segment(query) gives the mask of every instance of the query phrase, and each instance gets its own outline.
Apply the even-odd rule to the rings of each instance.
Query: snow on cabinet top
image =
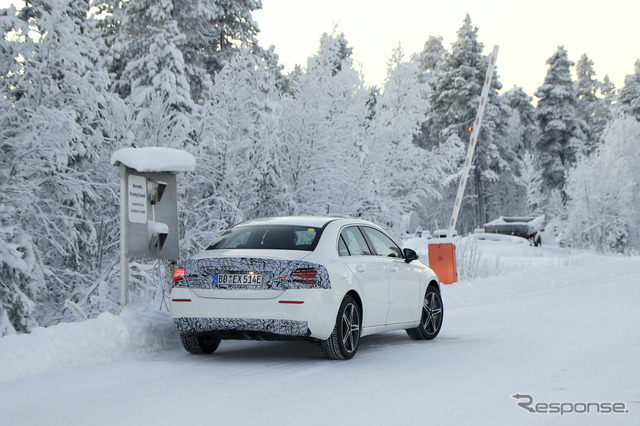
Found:
[[[195,158],[190,154],[184,151],[170,148],[154,147],[144,147],[142,148],[127,148],[121,149],[113,153],[111,157],[111,165],[116,166],[122,165],[140,172],[170,172],[191,171],[195,171]]]

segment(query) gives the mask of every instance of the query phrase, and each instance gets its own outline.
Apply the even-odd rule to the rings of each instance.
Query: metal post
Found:
[[[489,61],[489,62],[484,84],[475,120],[472,127],[469,146],[462,171],[462,175],[455,202],[451,220],[447,235],[448,238],[452,238],[455,229],[462,201],[470,170],[482,119],[488,98],[489,89],[491,85],[492,80],[499,47],[495,45]]]
[[[121,164],[120,167],[120,178],[121,182],[120,191],[120,239],[121,261],[121,306],[124,307],[129,304],[129,263],[127,253],[126,240],[127,242],[126,230],[127,210],[126,205],[127,187],[125,166]]]

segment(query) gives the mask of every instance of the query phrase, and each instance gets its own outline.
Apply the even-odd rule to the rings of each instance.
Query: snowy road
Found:
[[[441,335],[432,342],[415,342],[402,332],[366,337],[355,359],[344,362],[323,360],[319,346],[305,342],[223,342],[218,352],[210,356],[190,356],[174,341],[160,351],[132,354],[114,361],[98,362],[0,381],[0,425],[47,424],[387,424],[534,423],[640,424],[640,308],[640,258],[597,259],[581,264],[551,266],[537,272],[548,280],[535,288],[536,274],[517,272],[445,287],[444,302],[450,301]],[[593,404],[588,414],[556,414],[528,413],[512,395],[529,394],[536,403],[566,403],[565,408],[583,409],[578,403],[624,403],[625,413],[595,414]]]

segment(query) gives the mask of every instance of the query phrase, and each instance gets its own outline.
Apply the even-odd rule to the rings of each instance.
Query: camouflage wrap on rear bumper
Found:
[[[252,332],[271,333],[275,335],[295,337],[304,337],[309,336],[310,332],[306,321],[300,321],[280,319],[248,319],[226,318],[175,318],[174,322],[181,334],[187,334],[227,330]]]
[[[248,258],[222,258],[189,259],[184,262],[185,275],[183,280],[174,283],[174,288],[213,289],[218,290],[222,289],[237,290],[241,289],[256,290],[276,290],[322,288],[327,289],[331,287],[328,271],[325,267],[319,264],[305,261],[295,260]],[[213,277],[215,273],[223,274],[236,273],[251,273],[262,274],[262,284],[214,284]],[[313,268],[318,270],[314,285],[292,281],[290,275],[295,269]]]

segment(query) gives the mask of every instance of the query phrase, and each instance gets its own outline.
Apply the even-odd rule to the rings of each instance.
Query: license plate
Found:
[[[237,284],[241,285],[258,284],[262,284],[262,275],[253,273],[239,274],[221,274],[215,273],[213,279],[213,284]]]

